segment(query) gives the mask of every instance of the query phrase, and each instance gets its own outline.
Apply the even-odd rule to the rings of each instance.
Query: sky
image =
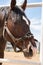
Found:
[[[41,33],[41,7],[36,7],[34,8],[26,8],[25,13],[27,17],[30,21],[31,24],[30,25],[31,32],[33,33],[34,37],[40,41]],[[0,0],[0,6],[5,5],[10,5],[11,0]],[[43,0],[27,0],[27,3],[31,3],[40,2]],[[16,0],[18,5],[19,4],[21,3],[22,4],[24,0]]]

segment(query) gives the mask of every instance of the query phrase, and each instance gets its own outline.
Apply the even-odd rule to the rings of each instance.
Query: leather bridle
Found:
[[[3,36],[5,38],[5,30],[12,40],[13,40],[14,43],[15,43],[15,41],[24,40],[25,38],[29,38],[33,36],[33,34],[32,35],[30,31],[28,31],[23,37],[20,37],[20,38],[15,38],[12,33],[10,32],[10,30],[8,29],[8,27],[7,27],[7,19],[8,19],[8,14],[7,15],[5,10],[5,16],[4,16],[4,20],[6,21],[4,22],[4,27],[3,27]],[[9,13],[9,12],[8,12]],[[27,34],[28,34],[28,35]]]
[[[7,33],[13,41],[14,43],[14,39],[16,41],[22,40],[26,38],[29,38],[33,36],[32,34],[26,35],[29,33],[27,32],[23,37],[17,38],[15,38],[8,28],[7,26],[7,22],[6,20],[4,25],[3,32],[3,36],[5,39],[5,30]]]
[[[8,29],[7,24],[8,22],[7,22],[6,15],[5,15],[5,23],[4,23],[4,27],[3,27],[3,36],[6,41],[5,32],[7,32],[8,35],[9,35],[9,36],[12,39],[12,42],[14,42],[15,43],[15,41],[20,41],[20,40],[23,40],[24,41],[24,39],[28,38],[28,39],[33,37],[33,34],[29,31],[23,37],[20,37],[20,38],[15,38],[12,33],[10,32],[10,30]],[[30,42],[29,44],[32,46],[33,46],[31,42],[31,40],[28,41]],[[25,49],[23,49],[24,51]],[[25,47],[25,44],[24,44]],[[30,43],[31,43],[31,44]],[[15,44],[16,45],[16,44]]]

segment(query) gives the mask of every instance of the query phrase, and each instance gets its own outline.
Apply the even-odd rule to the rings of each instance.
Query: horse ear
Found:
[[[16,0],[11,0],[11,9],[15,9],[14,8],[16,4]]]
[[[22,6],[21,4],[21,7],[24,11],[26,8],[27,0],[25,0],[23,4]]]

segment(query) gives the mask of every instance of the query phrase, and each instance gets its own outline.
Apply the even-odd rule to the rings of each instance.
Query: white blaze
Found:
[[[29,25],[29,23],[25,16],[21,17],[25,20],[27,25]]]

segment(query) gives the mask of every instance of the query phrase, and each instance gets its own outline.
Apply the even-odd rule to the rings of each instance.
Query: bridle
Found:
[[[9,36],[12,39],[12,42],[14,42],[16,46],[15,40],[17,42],[22,40],[24,43],[23,43],[23,46],[25,46],[25,41],[24,41],[26,38],[29,39],[33,37],[33,34],[30,32],[30,30],[23,37],[20,37],[20,38],[15,38],[12,33],[10,32],[10,30],[8,29],[7,24],[8,22],[7,22],[7,18],[8,16],[5,15],[5,17],[4,17],[5,19],[4,20],[6,21],[4,22],[4,27],[3,27],[3,36],[6,41],[6,38],[5,38],[5,32],[7,32],[8,35],[9,35]],[[32,45],[31,40],[29,40],[30,43],[27,44],[30,44],[30,46],[34,46]],[[24,48],[23,50],[25,50]],[[31,44],[30,43],[31,43]]]
[[[19,38],[15,38],[8,28],[7,26],[7,22],[6,20],[4,25],[3,32],[3,36],[5,39],[6,40],[5,36],[5,32],[7,32],[7,33],[15,44],[16,48],[17,47],[15,41],[17,42],[22,40],[24,42],[23,45],[25,47],[25,43],[24,39],[29,38],[30,38],[34,35],[29,35],[25,34],[24,36]],[[28,41],[31,43],[27,43],[31,46],[33,46],[30,40]],[[23,51],[24,53],[25,49],[24,47]],[[18,48],[19,48],[19,47],[18,46]]]
[[[20,41],[20,40],[23,40],[27,38],[29,38],[33,36],[33,34],[30,33],[30,31],[28,31],[23,37],[20,37],[20,38],[15,38],[12,33],[10,32],[10,30],[8,29],[8,27],[7,27],[7,18],[8,18],[8,14],[7,15],[5,10],[5,16],[4,16],[4,20],[6,21],[4,22],[4,27],[3,27],[3,36],[5,38],[5,30],[12,40],[13,40],[13,42],[15,43],[15,41]],[[26,21],[28,21],[26,20]],[[16,40],[14,41],[14,40]],[[8,12],[9,13],[9,12]]]
[[[27,32],[23,37],[17,38],[15,38],[8,28],[7,25],[7,21],[5,21],[3,31],[3,36],[5,39],[5,30],[7,33],[13,41],[14,43],[14,39],[16,41],[22,40],[26,38],[29,38],[33,36],[32,34],[26,35],[29,33]]]

